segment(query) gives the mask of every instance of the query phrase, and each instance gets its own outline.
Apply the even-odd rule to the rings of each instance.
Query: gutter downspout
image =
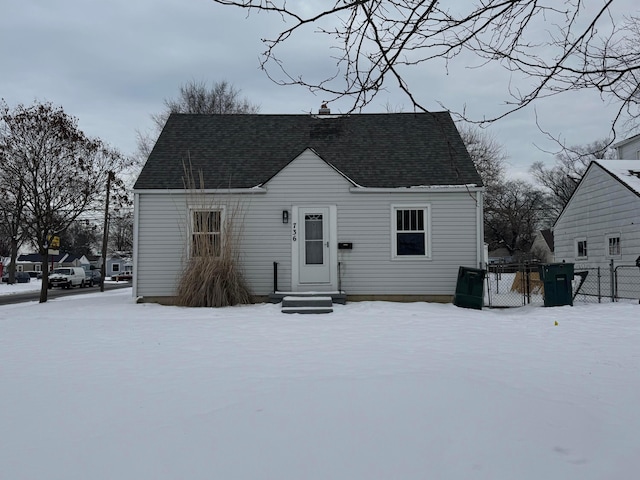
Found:
[[[133,267],[132,290],[132,295],[134,299],[138,297],[137,288],[137,278],[140,271],[138,267],[138,256],[139,233],[138,229],[139,225],[139,198],[140,194],[134,192],[134,213],[133,236],[133,256],[132,261]],[[105,267],[106,270],[106,264]]]
[[[483,211],[483,192],[478,190],[476,198],[477,230],[477,255],[478,265],[481,270],[487,267],[484,263],[484,234]]]

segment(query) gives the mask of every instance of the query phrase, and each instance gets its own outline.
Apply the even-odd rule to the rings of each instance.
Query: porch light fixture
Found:
[[[287,224],[289,221],[289,213],[287,210],[283,210],[282,213],[282,222],[283,224]]]

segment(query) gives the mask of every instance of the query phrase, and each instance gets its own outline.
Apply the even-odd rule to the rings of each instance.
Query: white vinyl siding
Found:
[[[640,159],[640,135],[621,146],[617,147],[618,158],[621,159],[636,160]]]
[[[286,225],[282,220],[283,211],[291,213],[294,206],[335,206],[337,219],[337,242],[351,242],[354,248],[342,251],[332,244],[334,256],[340,263],[340,286],[349,295],[454,295],[459,266],[477,267],[481,260],[478,256],[478,217],[475,196],[466,191],[429,192],[413,193],[407,191],[372,193],[354,193],[350,191],[352,184],[308,149],[264,185],[265,193],[218,195],[217,200],[228,206],[233,205],[237,210],[241,267],[252,293],[256,295],[267,295],[273,291],[273,263],[277,262],[278,290],[289,290],[292,283],[292,218]],[[133,266],[137,273],[136,296],[170,296],[174,294],[177,281],[184,266],[188,236],[185,226],[187,219],[187,199],[184,193],[138,193],[137,264]],[[424,262],[397,262],[392,257],[392,205],[410,205],[429,206],[430,230],[428,245],[432,258],[427,269]]]

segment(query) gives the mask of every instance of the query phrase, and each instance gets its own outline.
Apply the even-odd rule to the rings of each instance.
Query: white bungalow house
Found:
[[[576,264],[576,269],[601,267],[607,273],[612,261],[615,266],[629,266],[635,275],[635,265],[640,257],[640,160],[597,160],[590,164],[572,196],[554,225],[555,260],[569,262]],[[640,276],[633,287],[640,292]],[[602,294],[609,295],[609,291]]]
[[[225,220],[232,216],[243,272],[256,302],[280,292],[344,292],[349,300],[370,299],[450,301],[454,295],[459,266],[483,268],[483,185],[448,112],[428,113],[330,115],[207,115],[171,114],[134,187],[135,209],[133,271],[133,295],[147,301],[170,303],[195,237],[207,234],[215,243],[223,234]],[[190,166],[197,180],[202,182],[197,190],[185,189],[185,165]]]

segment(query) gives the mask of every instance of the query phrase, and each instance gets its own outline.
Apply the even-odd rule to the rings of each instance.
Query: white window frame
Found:
[[[604,245],[605,251],[605,256],[608,258],[619,258],[621,255],[621,236],[619,232],[614,234],[609,234],[605,235]],[[611,247],[610,242],[614,239],[618,239],[618,252],[611,254]]]
[[[34,264],[34,271],[39,272],[43,271],[42,270],[42,265],[40,264]]]
[[[223,249],[224,232],[225,218],[225,210],[224,206],[210,206],[206,207],[198,206],[190,206],[188,210],[189,220],[189,225],[187,239],[187,249],[189,258],[192,257],[193,236],[195,232],[194,228],[194,217],[193,213],[198,212],[220,212],[220,230],[218,234],[220,238],[220,249]]]
[[[574,255],[576,260],[581,259],[587,259],[589,254],[588,249],[588,242],[586,237],[579,237],[581,238],[576,238],[574,242]],[[580,256],[579,253],[579,244],[584,241],[585,245],[586,255]]]
[[[427,260],[431,260],[432,251],[431,250],[431,204],[392,204],[390,212],[391,220],[391,256],[392,260],[404,261]],[[425,253],[422,255],[398,255],[397,250],[397,210],[422,210],[424,217],[424,229]]]

